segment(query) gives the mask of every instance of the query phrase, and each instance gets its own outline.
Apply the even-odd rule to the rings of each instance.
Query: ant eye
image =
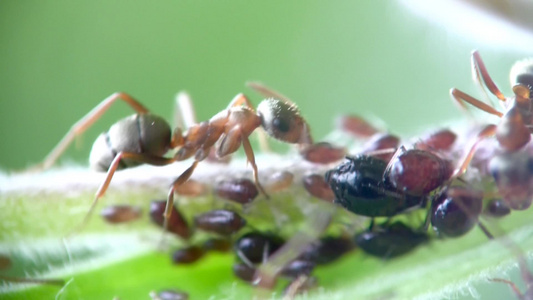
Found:
[[[526,59],[516,62],[511,69],[510,74],[511,85],[513,86],[519,84],[523,85],[528,87],[533,95],[533,59]]]
[[[281,132],[287,133],[290,129],[290,127],[289,120],[285,120],[280,118],[275,118],[272,122],[272,126],[277,130]]]

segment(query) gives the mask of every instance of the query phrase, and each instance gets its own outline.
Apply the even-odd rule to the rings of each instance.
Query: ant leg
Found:
[[[106,178],[97,191],[94,199],[92,204],[81,225],[76,229],[72,233],[81,229],[87,224],[95,208],[98,201],[105,193],[111,181],[114,174],[118,167],[121,160],[124,159],[128,159],[137,161],[157,166],[162,166],[167,165],[176,161],[172,158],[159,157],[127,152],[119,152],[115,157],[112,162],[109,168],[107,173]]]
[[[276,91],[260,82],[255,82],[251,81],[253,82],[247,82],[246,85],[265,97],[278,99],[290,104],[294,104],[288,97]]]
[[[500,100],[502,101],[506,101],[506,98],[496,85],[490,76],[480,55],[478,51],[473,51],[472,53],[471,60],[472,70],[475,80],[479,80],[481,78],[488,90]]]
[[[478,144],[484,139],[495,135],[496,130],[497,126],[491,124],[482,129],[475,138],[475,140],[472,144],[469,151],[465,155],[460,161],[463,161],[459,166],[453,173],[449,180],[451,180],[464,174],[477,149]]]
[[[258,170],[257,166],[255,162],[255,157],[250,143],[248,138],[244,137],[242,140],[243,147],[248,161],[252,167],[253,171],[253,175],[255,183],[262,194],[264,194],[268,200],[269,196],[265,191],[259,181],[258,176]]]
[[[180,91],[176,96],[175,101],[174,124],[176,127],[185,129],[190,127],[198,123],[196,119],[196,116],[193,104],[190,95],[184,91]]]
[[[172,183],[167,196],[167,201],[165,209],[163,216],[164,217],[163,228],[163,233],[160,242],[160,249],[163,244],[164,240],[164,236],[168,228],[168,222],[172,213],[172,209],[174,206],[174,195],[176,188],[184,183],[190,178],[199,162],[195,160],[191,166],[187,169]]]
[[[491,114],[495,115],[501,118],[504,115],[491,106],[481,101],[476,99],[469,95],[453,87],[450,91],[450,95],[451,95],[453,100],[463,109],[467,109],[466,108],[463,103],[463,101],[468,103],[474,106],[479,109]]]
[[[105,99],[82,118],[73,125],[67,133],[41,163],[29,168],[29,171],[42,171],[50,168],[65,151],[75,138],[80,135],[85,131],[106,112],[109,107],[118,100],[122,100],[132,107],[138,114],[145,114],[149,112],[143,105],[128,94],[119,92],[111,95]]]
[[[232,99],[228,105],[227,109],[229,109],[233,107],[242,106],[244,105],[245,106],[255,111],[255,109],[250,101],[244,94],[240,93],[239,93]]]

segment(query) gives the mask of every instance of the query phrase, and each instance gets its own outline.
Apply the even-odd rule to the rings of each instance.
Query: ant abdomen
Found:
[[[101,134],[94,143],[91,152],[89,160],[91,168],[98,171],[107,171],[116,155],[120,152],[126,152],[140,154],[146,154],[156,156],[162,156],[169,150],[171,138],[171,129],[168,123],[160,117],[149,113],[144,114],[136,114],[123,119],[111,126],[109,130]],[[122,159],[117,169],[122,169],[139,165],[143,163],[137,160]]]
[[[499,192],[505,202],[511,209],[518,210],[525,210],[531,205],[533,198],[533,159],[527,152],[513,152],[511,153],[502,153],[492,158],[489,164],[489,169],[496,183]]]

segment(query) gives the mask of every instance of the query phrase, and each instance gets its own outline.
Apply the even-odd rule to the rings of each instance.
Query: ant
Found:
[[[144,163],[157,166],[162,166],[194,157],[193,164],[173,181],[169,190],[165,212],[165,228],[173,206],[174,193],[176,189],[190,178],[199,162],[207,158],[211,150],[215,149],[217,157],[224,157],[238,150],[242,144],[247,159],[253,170],[254,181],[260,191],[268,198],[258,179],[258,171],[253,150],[248,137],[252,132],[261,127],[272,137],[287,143],[302,144],[311,144],[311,138],[308,124],[300,114],[296,105],[283,99],[268,98],[262,101],[256,110],[245,95],[239,94],[233,98],[226,109],[222,110],[207,121],[191,124],[184,134],[179,126],[172,132],[168,123],[162,118],[152,113],[141,103],[126,93],[119,92],[113,94],[105,99],[85,116],[73,125],[66,135],[37,168],[44,169],[51,167],[76,137],[80,135],[102,116],[112,104],[122,101],[129,105],[136,113],[117,122],[106,132],[101,134],[93,145],[89,159],[91,168],[102,171],[108,170],[106,178],[97,191],[93,202],[81,225],[82,228],[88,221],[98,201],[105,193],[115,172],[120,169],[136,166]],[[177,97],[184,119],[194,119],[183,112],[192,112],[189,95],[180,92]],[[165,157],[166,152],[176,149],[173,157]],[[270,89],[260,85],[266,92]]]

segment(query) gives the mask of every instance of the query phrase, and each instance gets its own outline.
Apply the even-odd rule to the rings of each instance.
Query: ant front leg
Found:
[[[453,100],[458,104],[461,109],[466,110],[463,102],[466,102],[474,106],[479,109],[484,111],[490,114],[497,116],[501,118],[504,115],[491,106],[455,88],[450,89],[450,94]]]
[[[482,129],[477,135],[469,150],[460,161],[461,163],[458,168],[454,171],[450,179],[451,180],[456,178],[460,176],[465,173],[467,168],[475,154],[477,147],[481,141],[487,138],[495,135],[497,127],[491,124]]]
[[[94,199],[92,204],[81,225],[75,231],[79,230],[86,226],[97,204],[99,199],[104,195],[111,181],[113,176],[119,165],[122,159],[132,160],[157,166],[162,166],[167,165],[176,161],[172,158],[167,158],[127,152],[119,152],[115,157],[109,168],[107,173],[106,178],[97,191]]]
[[[118,100],[121,100],[125,102],[130,106],[139,114],[145,114],[149,112],[141,103],[126,93],[119,92],[111,95],[105,99],[82,118],[76,122],[62,139],[47,156],[41,163],[29,168],[29,171],[42,171],[50,168],[65,151],[75,138],[80,135],[92,125],[108,110],[110,106]]]
[[[496,85],[490,76],[480,55],[478,51],[473,51],[471,59],[472,70],[474,78],[479,83],[481,78],[483,82],[490,92],[494,95],[500,100],[505,102],[506,98]]]

